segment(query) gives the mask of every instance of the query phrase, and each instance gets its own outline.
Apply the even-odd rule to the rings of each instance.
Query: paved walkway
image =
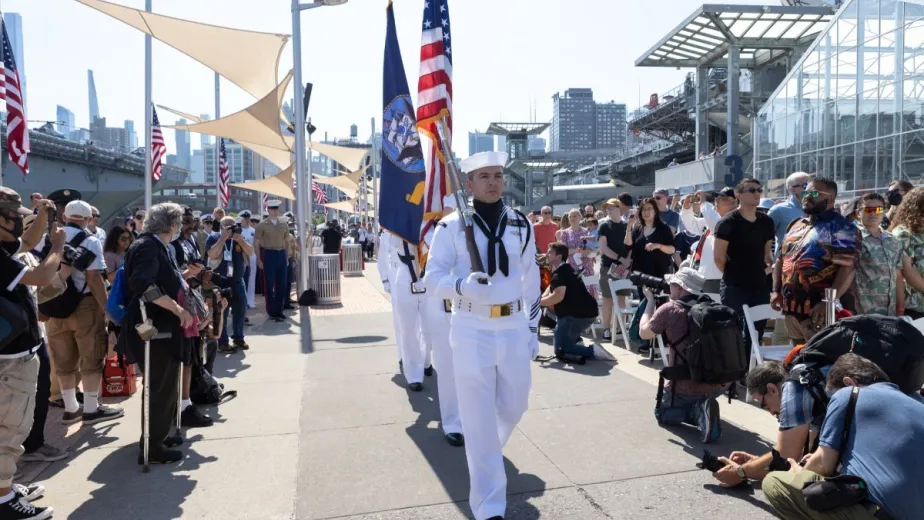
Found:
[[[380,288],[374,263],[368,265],[365,277],[343,279],[343,305],[301,311],[285,324],[266,322],[264,314],[254,311],[247,331],[250,351],[218,357],[216,375],[240,396],[208,413],[217,420],[214,427],[187,431],[187,458],[177,466],[155,466],[144,475],[135,463],[140,426],[140,398],[125,400],[126,417],[119,422],[69,430],[57,426],[60,412],[55,410],[49,418],[50,440],[74,453],[65,462],[28,466],[26,475],[48,487],[46,502],[56,508],[55,518],[92,519],[96,518],[255,520],[283,519],[428,520],[470,518],[464,450],[447,445],[439,429],[435,374],[420,393],[409,393],[397,373],[397,355],[389,303]],[[505,450],[509,484],[508,519],[617,519],[708,518],[773,519],[759,492],[727,492],[716,485],[708,473],[693,466],[703,451],[692,428],[659,428],[652,417],[657,373],[637,356],[611,346],[620,364],[593,362],[581,367],[534,363],[530,407]],[[724,434],[712,451],[724,454],[736,448],[759,452],[774,432],[772,418],[751,405],[722,402]],[[551,345],[543,344],[543,354],[551,353]]]

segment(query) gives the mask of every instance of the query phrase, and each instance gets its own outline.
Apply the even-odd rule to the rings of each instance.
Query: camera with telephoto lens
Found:
[[[214,290],[218,296],[227,299],[231,299],[232,295],[231,283],[231,279],[216,273],[204,267],[200,274],[187,280],[188,285],[192,289],[198,289],[202,288],[206,290]]]
[[[242,228],[241,224],[237,223],[232,228],[232,234],[241,234],[242,232]]]
[[[670,284],[666,282],[663,278],[656,277],[639,272],[634,271],[629,274],[628,278],[633,284],[650,288],[657,291],[666,292],[670,292]]]

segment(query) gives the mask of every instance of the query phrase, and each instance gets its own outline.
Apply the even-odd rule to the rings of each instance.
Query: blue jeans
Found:
[[[559,317],[554,332],[553,344],[556,353],[562,352],[569,355],[593,358],[594,354],[593,347],[584,346],[580,334],[594,323],[595,318],[579,318],[564,316],[566,317]]]
[[[232,293],[232,298],[229,306],[224,312],[224,325],[220,339],[220,343],[228,343],[228,327],[229,323],[228,319],[230,313],[231,317],[230,324],[232,328],[231,337],[233,341],[244,341],[244,329],[247,307],[245,279],[241,278],[233,280]]]
[[[727,390],[721,389],[709,395],[698,395],[694,396],[681,394],[673,395],[673,389],[668,389],[663,393],[660,407],[655,409],[655,417],[661,425],[673,425],[688,424],[698,426],[701,430],[705,427],[702,406],[703,401],[718,398]],[[673,399],[673,407],[671,402]]]

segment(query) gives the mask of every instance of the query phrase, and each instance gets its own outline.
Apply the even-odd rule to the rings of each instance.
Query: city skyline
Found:
[[[665,92],[683,81],[684,71],[634,68],[634,59],[656,42],[651,35],[669,31],[696,7],[681,0],[656,0],[657,9],[677,16],[651,17],[652,3],[622,5],[577,2],[565,9],[552,0],[513,0],[499,4],[485,0],[450,3],[454,27],[454,124],[460,136],[498,120],[532,120],[533,104],[538,122],[552,120],[551,94],[576,84],[592,87],[600,99],[613,99],[635,107],[652,92]],[[73,110],[79,127],[89,126],[86,86],[78,82],[62,90],[60,77],[79,77],[93,69],[101,114],[115,121],[144,121],[143,92],[143,34],[77,2],[63,1],[52,11],[30,0],[6,0],[3,8],[22,15],[24,44],[29,61],[27,107],[30,119],[53,120],[57,104]],[[352,1],[341,7],[315,10],[302,14],[305,80],[315,84],[309,116],[318,128],[316,136],[347,137],[351,124],[358,124],[361,141],[368,138],[370,117],[381,118],[381,47],[384,41],[384,3]],[[154,102],[196,114],[214,110],[214,83],[212,71],[155,40],[154,45]],[[154,2],[157,13],[201,22],[278,33],[291,32],[288,2],[268,0],[263,8],[254,11],[244,0],[205,0],[181,3]],[[408,78],[413,86],[419,71],[420,18],[423,0],[396,4],[397,24]],[[221,112],[228,115],[251,104],[253,99],[223,79]],[[512,44],[548,48],[549,52],[527,53],[515,60],[503,59],[497,41],[485,42],[481,35],[491,31],[505,35],[499,45],[514,53]],[[548,46],[548,35],[560,33],[562,27],[581,27],[581,38],[557,39],[555,45]],[[279,76],[289,69],[291,61],[291,44],[281,55]],[[521,27],[507,23],[521,17],[524,9],[531,11],[531,24]],[[62,46],[46,34],[81,40],[81,45]],[[114,0],[121,5],[143,9],[142,0]],[[347,62],[360,80],[351,80],[344,72]],[[173,143],[172,130],[164,129],[165,139]],[[645,24],[631,24],[632,19],[651,19]],[[201,146],[201,140],[193,138],[193,147]]]

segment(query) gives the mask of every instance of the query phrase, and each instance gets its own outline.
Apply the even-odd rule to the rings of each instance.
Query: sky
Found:
[[[663,93],[682,83],[687,70],[634,67],[634,61],[695,10],[699,4],[685,0],[449,0],[453,43],[455,148],[464,157],[467,151],[467,131],[484,131],[492,121],[525,122],[534,120],[547,123],[552,118],[552,94],[571,88],[593,88],[597,102],[617,101],[635,110],[652,93]],[[55,121],[57,104],[74,111],[77,127],[89,127],[87,68],[94,71],[101,116],[106,117],[108,126],[123,126],[124,120],[132,119],[143,142],[144,102],[144,38],[141,32],[73,0],[3,0],[3,12],[19,12],[23,20],[28,119],[38,121]],[[304,81],[314,83],[309,116],[318,130],[314,139],[349,137],[350,124],[357,124],[362,142],[371,135],[371,117],[381,128],[383,55],[386,18],[384,0],[351,0],[345,5],[302,12]],[[290,0],[153,0],[154,12],[209,24],[276,33],[291,33]],[[193,114],[214,113],[214,75],[209,69],[155,40],[153,47],[153,102]],[[394,0],[398,35],[412,96],[416,100],[423,0]],[[250,105],[255,99],[223,79],[221,89],[221,112],[226,115]],[[284,76],[292,64],[291,43],[281,58],[279,76]],[[112,0],[122,5],[144,9],[144,0]],[[165,130],[169,154],[176,150],[172,131]],[[770,0],[736,0],[738,4],[779,4]],[[175,116],[158,111],[162,125],[174,122]],[[190,140],[196,149],[200,139],[194,134]]]

